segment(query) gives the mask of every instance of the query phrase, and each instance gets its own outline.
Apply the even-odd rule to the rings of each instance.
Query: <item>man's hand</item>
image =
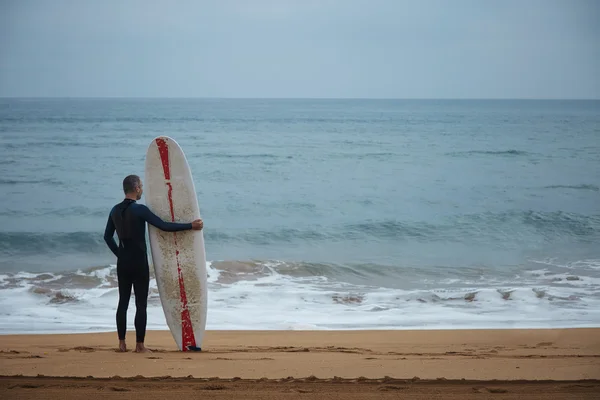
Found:
[[[201,219],[199,219],[192,222],[192,229],[195,230],[202,230],[203,228],[203,220]]]

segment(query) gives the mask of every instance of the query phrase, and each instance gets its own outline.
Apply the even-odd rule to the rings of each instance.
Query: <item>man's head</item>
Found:
[[[129,197],[135,198],[136,200],[140,200],[142,196],[143,192],[143,186],[140,177],[136,175],[128,175],[123,181],[123,190],[126,196]]]

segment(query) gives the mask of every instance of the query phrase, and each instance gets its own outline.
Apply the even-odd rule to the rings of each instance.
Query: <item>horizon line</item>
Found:
[[[108,100],[113,99],[128,99],[147,100],[158,99],[189,100],[391,100],[414,101],[437,101],[441,100],[462,101],[513,101],[517,100],[522,101],[599,101],[600,97],[596,98],[570,98],[566,97],[564,98],[506,97],[424,97],[343,97],[223,97],[201,96],[0,96],[0,99],[104,99]]]

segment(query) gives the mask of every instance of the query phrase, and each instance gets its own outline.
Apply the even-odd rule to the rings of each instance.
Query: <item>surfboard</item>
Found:
[[[206,258],[203,231],[190,230],[175,232],[165,232],[148,224],[149,241],[153,266],[160,298],[167,324],[180,351],[200,350],[205,331],[207,312],[207,281]],[[152,140],[147,150],[145,165],[144,192],[147,207],[164,221],[188,223],[201,217],[194,183],[189,165],[183,150],[175,140],[167,136],[159,136]]]

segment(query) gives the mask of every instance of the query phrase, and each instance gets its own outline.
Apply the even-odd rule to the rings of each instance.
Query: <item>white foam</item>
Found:
[[[567,269],[581,269],[596,270],[600,270],[600,259],[589,259],[579,260],[567,263],[563,263],[559,262],[556,258],[546,258],[548,259],[534,260],[530,260],[531,262],[552,267]]]
[[[267,274],[227,284],[218,281],[223,272],[214,268],[207,262],[209,281],[208,329],[407,329],[490,328],[517,327],[525,328],[552,327],[600,326],[600,280],[577,272],[578,281],[554,282],[552,277],[572,276],[572,271],[558,274],[533,273],[526,279],[504,282],[493,280],[465,283],[461,286],[427,290],[409,290],[378,288],[331,281],[321,276],[297,278],[277,273],[277,267],[266,265]],[[56,304],[51,302],[55,292],[34,293],[31,289],[39,282],[39,274],[19,273],[19,286],[0,289],[0,333],[71,332],[114,331],[118,289],[109,285],[109,278],[115,276],[115,265],[82,273],[102,279],[102,283],[93,289],[73,288],[60,288],[61,294],[72,296],[78,300]],[[167,329],[156,288],[156,281],[152,278],[148,312],[148,329]],[[132,330],[135,311],[133,295],[128,312],[128,325]]]

